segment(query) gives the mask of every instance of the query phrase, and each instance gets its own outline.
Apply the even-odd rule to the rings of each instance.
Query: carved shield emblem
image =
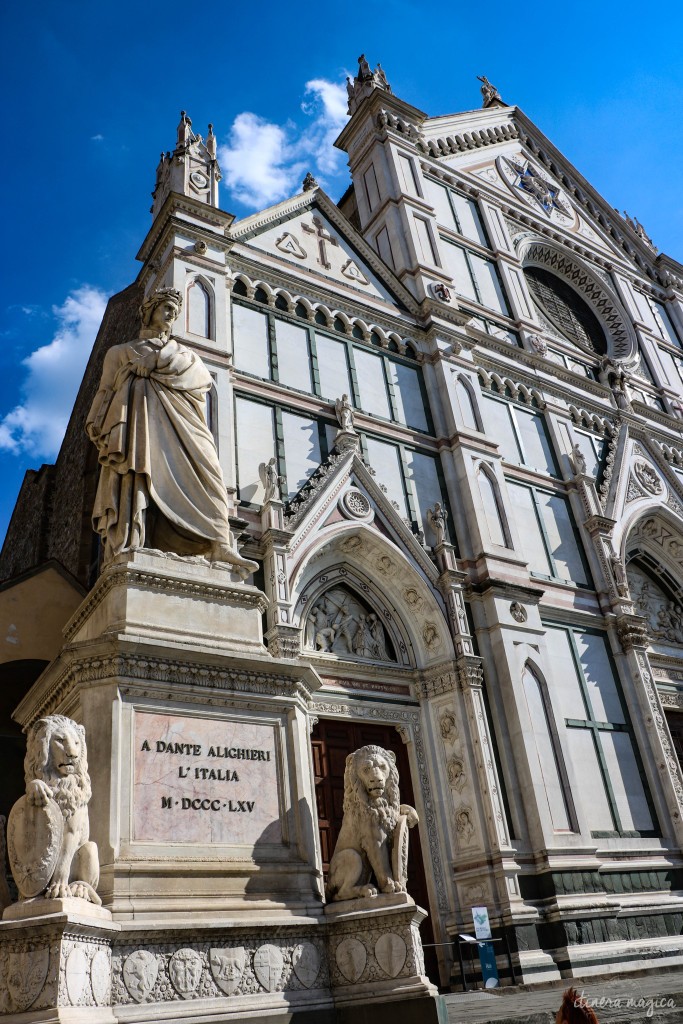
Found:
[[[84,949],[77,945],[70,952],[66,961],[65,975],[67,992],[72,1005],[77,1006],[86,988],[89,971],[88,959]]]
[[[33,1003],[42,989],[46,979],[49,965],[49,948],[28,951],[10,952],[7,973],[7,987],[15,1008],[19,1012],[27,1010]]]
[[[158,962],[154,954],[146,950],[137,950],[129,955],[126,959],[123,966],[123,977],[124,983],[129,993],[134,1000],[139,1003],[144,1001],[152,991],[156,983],[158,972]]]
[[[320,958],[319,951],[313,943],[309,942],[304,942],[295,946],[292,952],[292,963],[294,972],[299,981],[306,987],[309,988],[313,985],[318,975],[320,967]]]
[[[255,975],[265,990],[270,992],[275,991],[280,981],[284,964],[282,952],[277,946],[266,944],[256,950],[253,963]]]
[[[395,933],[384,933],[378,940],[375,946],[375,955],[380,968],[390,977],[395,979],[401,971],[405,963],[407,951],[405,942],[401,936]]]
[[[169,962],[168,969],[172,983],[177,992],[185,999],[192,998],[200,982],[203,966],[201,957],[194,949],[184,948],[174,953]]]
[[[241,947],[211,948],[210,953],[210,965],[213,978],[219,988],[228,995],[234,994],[237,990],[243,974],[245,963],[245,948]]]
[[[367,959],[367,953],[363,944],[357,938],[349,937],[340,942],[336,950],[336,963],[342,975],[351,983],[357,982],[363,973]]]
[[[32,898],[43,892],[51,880],[62,845],[63,827],[63,816],[57,803],[51,799],[42,807],[30,805],[24,795],[13,806],[9,816],[7,830],[8,855],[12,874],[22,898]]]
[[[90,967],[90,977],[92,992],[96,1005],[101,1006],[106,1005],[109,1001],[111,986],[111,970],[110,955],[108,951],[104,949],[98,949],[93,956]]]

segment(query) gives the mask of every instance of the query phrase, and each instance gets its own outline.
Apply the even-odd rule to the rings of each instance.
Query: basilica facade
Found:
[[[454,981],[452,939],[472,929],[472,907],[486,907],[495,935],[509,942],[519,981],[683,963],[683,779],[683,266],[658,251],[639,222],[617,214],[526,116],[484,80],[482,108],[433,118],[394,94],[383,72],[362,61],[349,87],[349,121],[335,144],[348,154],[352,184],[336,204],[308,174],[298,195],[239,221],[219,207],[216,137],[198,135],[186,114],[157,170],[151,226],[138,255],[142,268],[134,284],[110,300],[57,463],[27,475],[2,553],[0,602],[11,603],[19,635],[3,653],[2,675],[16,705],[63,644],[61,629],[97,580],[102,555],[91,522],[99,467],[84,427],[108,347],[135,335],[139,305],[155,288],[174,288],[185,300],[174,335],[199,354],[213,377],[206,411],[227,486],[231,526],[244,556],[260,565],[251,580],[268,598],[263,631],[268,652],[317,678],[305,705],[310,732],[305,745],[316,805],[309,808],[321,878],[327,871],[340,825],[345,757],[370,742],[395,751],[405,799],[420,815],[412,843],[409,890],[430,914],[422,933],[436,981]],[[4,781],[4,814],[21,790],[20,765]],[[22,737],[7,724],[7,741],[20,756]]]

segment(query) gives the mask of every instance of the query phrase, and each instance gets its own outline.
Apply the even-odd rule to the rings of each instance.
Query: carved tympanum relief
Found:
[[[335,901],[372,897],[379,892],[388,894],[406,891],[408,846],[408,830],[418,823],[418,816],[414,808],[400,802],[395,753],[375,745],[366,745],[347,756],[344,781],[343,821],[330,866],[327,897]]]
[[[345,658],[356,658],[376,661],[395,662],[396,658],[391,641],[384,626],[375,612],[355,594],[345,587],[339,586],[326,591],[315,603],[308,614],[305,633],[306,647],[310,650],[335,654]]]
[[[652,579],[632,563],[627,570],[628,583],[636,611],[646,619],[649,625],[649,631],[655,641],[683,644],[683,605],[671,600],[667,595]]]
[[[47,898],[77,897],[99,905],[101,901],[95,890],[99,881],[99,866],[97,845],[89,840],[88,804],[91,796],[84,728],[64,715],[50,715],[36,722],[29,730],[25,763],[26,793],[13,806],[8,823],[8,850],[11,869],[21,898],[27,899],[43,895]]]

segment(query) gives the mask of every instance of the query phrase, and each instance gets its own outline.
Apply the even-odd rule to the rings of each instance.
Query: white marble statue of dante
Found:
[[[170,336],[182,305],[182,296],[173,288],[162,288],[153,293],[140,307],[142,326],[139,338],[111,347],[105,356],[101,381],[86,422],[87,433],[98,449],[101,469],[93,513],[93,526],[104,540],[104,564],[120,553],[144,547],[192,555],[206,555],[210,560],[229,563],[245,578],[257,565],[239,556],[230,534],[226,490],[214,440],[206,421],[205,397],[213,381],[199,356]]]

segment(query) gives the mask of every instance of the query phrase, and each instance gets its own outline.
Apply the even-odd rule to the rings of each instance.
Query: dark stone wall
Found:
[[[38,470],[28,470],[25,475],[10,522],[0,557],[0,582],[20,574],[46,560],[50,510],[50,499],[54,478],[54,465],[45,464]]]
[[[97,451],[85,434],[85,421],[99,383],[104,355],[111,346],[137,336],[139,325],[138,310],[142,297],[140,286],[136,282],[110,299],[91,353],[55,466],[43,466],[39,472],[29,471],[24,480],[0,557],[0,581],[4,581],[37,566],[48,559],[54,558],[87,588],[94,582],[97,559],[97,538],[93,531],[90,518],[97,484]]]

